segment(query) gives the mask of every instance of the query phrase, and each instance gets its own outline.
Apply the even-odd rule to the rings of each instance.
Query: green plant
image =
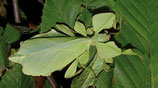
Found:
[[[54,72],[64,70],[64,77],[67,79],[72,79],[70,84],[71,88],[139,88],[155,88],[158,86],[157,73],[157,40],[156,42],[157,34],[157,11],[156,7],[158,7],[156,0],[88,0],[46,0],[43,11],[42,21],[39,27],[31,32],[39,31],[40,34],[35,35],[29,39],[21,42],[19,50],[12,49],[12,54],[9,58],[9,64],[7,64],[8,49],[8,45],[10,46],[19,40],[21,33],[15,29],[12,25],[8,24],[7,25],[4,32],[4,28],[0,27],[0,78],[1,76],[0,84],[0,88],[9,88],[14,86],[18,88],[34,88],[34,82],[31,76],[52,76]],[[47,80],[43,88],[51,88],[51,87]],[[58,84],[55,85],[66,87],[57,83]],[[16,80],[16,83],[10,83],[15,80]],[[25,83],[21,82],[25,79]],[[20,65],[17,64],[22,64],[22,68]],[[11,85],[7,85],[8,82]]]
[[[65,25],[61,24],[57,24],[56,27],[58,30],[68,35],[61,34],[53,29],[49,32],[48,33],[40,34],[35,36],[31,39],[23,42],[18,52],[10,58],[10,60],[16,63],[20,63],[23,67],[23,72],[28,75],[37,76],[50,76],[52,72],[56,71],[61,70],[66,66],[72,62],[72,63],[67,70],[65,74],[65,78],[70,78],[80,73],[82,68],[87,69],[87,65],[92,61],[95,61],[93,65],[91,70],[93,70],[92,75],[95,74],[94,77],[96,76],[97,77],[100,72],[105,69],[110,69],[110,66],[106,64],[109,63],[113,63],[113,58],[122,54],[129,55],[133,53],[136,54],[130,50],[125,51],[123,52],[112,41],[108,42],[108,41],[110,37],[110,33],[108,36],[105,32],[100,34],[98,33],[104,29],[108,29],[112,27],[114,23],[115,17],[116,16],[112,13],[103,13],[93,16],[92,21],[93,27],[86,29],[84,25],[80,22],[76,20],[74,27],[74,31]],[[78,87],[80,86],[88,87],[89,83],[88,84],[78,85]],[[80,34],[83,36],[76,37],[75,34]],[[98,64],[98,68],[97,69],[93,68],[94,66]],[[86,34],[89,29],[92,33]],[[94,53],[90,56],[89,56],[92,51]],[[79,69],[81,70],[77,70],[77,67],[81,68]],[[93,50],[89,49],[93,47],[94,48]],[[98,51],[95,53],[94,49]]]

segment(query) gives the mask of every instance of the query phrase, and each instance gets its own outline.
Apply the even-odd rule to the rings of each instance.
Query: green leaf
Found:
[[[137,56],[128,56],[122,55],[120,56],[115,58],[115,67],[114,71],[115,75],[115,80],[121,80],[118,82],[116,81],[115,84],[116,82],[116,86],[121,86],[125,88],[141,88],[139,87],[147,88],[151,88],[150,83],[152,83],[148,80],[151,80],[150,77],[151,79],[150,75],[151,77],[150,71],[147,64],[145,60],[142,59]],[[147,82],[148,84],[145,83]],[[117,79],[116,78],[117,75]]]
[[[3,34],[3,29],[0,25],[0,38],[1,36],[2,32]]]
[[[106,42],[108,43],[103,44],[105,43],[96,43],[97,53],[98,51],[98,56],[103,59],[108,60],[111,58],[121,55],[122,52],[121,49],[116,46],[114,42]]]
[[[75,76],[76,70],[77,72],[78,60],[75,60],[70,66],[67,70],[65,74],[65,78],[70,78],[74,76]]]
[[[89,9],[84,8],[82,11],[81,15],[80,20],[81,21],[85,24],[86,28],[87,28],[91,26],[92,26],[92,14],[87,10]]]
[[[31,30],[30,28],[22,26],[15,26],[13,27],[22,33],[25,34],[29,34]],[[34,28],[34,30],[35,30],[35,29]],[[33,31],[33,30],[32,29],[32,31]]]
[[[44,87],[42,88],[52,88],[52,87],[49,81],[47,79],[44,84]],[[59,84],[57,85],[57,84],[55,80],[52,76],[49,76],[51,80],[52,80],[54,85],[56,86],[59,86]],[[63,88],[61,86],[57,88]]]
[[[80,23],[82,22],[76,21],[78,22],[75,22],[74,30],[84,36],[87,36],[86,30],[84,24]]]
[[[92,21],[94,29],[95,32],[98,33],[102,30],[104,29],[108,29],[112,27],[115,19],[115,15],[112,13],[99,13],[101,14],[94,15],[92,19]]]
[[[82,0],[82,1],[85,6],[85,7],[94,9],[97,8],[104,6],[104,5],[106,1],[104,0]]]
[[[158,22],[157,20],[158,18],[157,12],[158,14],[158,10],[156,9],[158,6],[156,3],[158,3],[158,1],[156,0],[127,0],[117,0],[116,4],[118,12],[121,14],[125,21],[123,25],[122,24],[122,29],[121,34],[117,37],[122,37],[117,41],[122,45],[129,44],[137,49],[140,53],[137,53],[143,57],[143,61],[139,62],[141,63],[137,63],[135,62],[136,60],[135,59],[131,61],[136,63],[133,64],[140,64],[136,66],[136,67],[131,64],[132,66],[126,65],[126,69],[129,67],[132,67],[131,70],[132,71],[136,69],[136,72],[139,72],[139,74],[133,76],[130,72],[127,73],[128,70],[124,70],[119,70],[121,76],[118,77],[121,78],[127,79],[127,80],[122,80],[120,79],[122,83],[124,83],[128,80],[129,81],[130,81],[128,87],[126,84],[125,88],[127,87],[138,88],[142,87],[145,88],[151,88],[158,87],[158,72],[157,70],[158,66],[157,61],[158,53],[157,55],[158,46],[157,48],[158,42],[157,40],[156,42],[158,35],[158,29],[157,31],[158,24],[157,26]],[[132,56],[128,57],[123,57],[123,59],[130,60],[131,60]],[[144,68],[138,69],[140,66],[144,66]],[[135,80],[137,77],[140,82],[139,82]],[[123,66],[120,64],[118,64],[118,66]],[[122,75],[126,73],[129,75]],[[148,78],[145,77],[150,77],[150,81]],[[123,63],[128,63],[127,61]]]
[[[3,42],[0,38],[0,73],[5,70],[5,68],[7,64],[8,60],[7,61],[8,55],[8,45],[4,40]]]
[[[56,26],[58,30],[59,30],[65,33],[66,34],[70,35],[71,36],[75,36],[73,32],[72,32],[70,28],[65,25],[61,24],[57,24]]]
[[[112,78],[113,74],[111,70],[111,72],[102,71],[97,77],[96,83],[95,84],[97,88],[111,88],[112,84]]]
[[[16,65],[16,66],[6,72],[2,78],[0,82],[0,88],[34,88],[34,81],[32,77],[31,76],[27,76],[22,73],[21,69],[22,69],[20,65]]]
[[[57,43],[50,43],[50,41],[55,42],[57,42],[52,39],[58,40],[55,38],[53,38],[49,41],[41,41],[41,39],[35,40],[37,39],[27,40],[31,42],[27,42],[26,40],[26,43],[24,42],[21,47],[18,53],[19,55],[26,56],[21,61],[19,57],[19,63],[22,64],[23,68],[23,72],[28,75],[38,76],[42,75],[43,76],[47,76],[51,74],[53,72],[58,70],[62,70],[62,68],[63,68],[74,60],[87,50],[89,47],[91,42],[89,39],[81,38],[65,42]],[[26,48],[23,46],[31,47],[35,46],[33,45],[38,45],[36,48]],[[14,59],[16,58],[14,57],[15,58],[10,57],[11,62],[12,61],[18,61]],[[41,45],[43,44],[44,46],[39,46],[39,43]],[[51,38],[45,38],[47,39],[51,39]],[[47,47],[47,44],[51,44],[49,45]],[[65,39],[67,39],[66,37]],[[37,42],[34,42],[35,41]]]
[[[48,81],[49,80],[46,80],[43,88],[52,88],[52,87]]]
[[[45,32],[49,30],[50,28],[55,26],[57,21],[58,22],[69,24],[67,25],[70,26],[72,29],[74,26],[75,20],[78,14],[80,13],[81,9],[80,3],[75,3],[74,0],[46,0],[43,11],[42,20],[41,27],[41,31],[39,32]]]
[[[144,45],[141,44],[145,44],[146,41],[135,39],[134,39],[130,36],[139,36],[138,38],[141,38],[140,35],[137,35],[133,29],[133,28],[129,27],[131,26],[126,24],[128,23],[124,23],[122,26],[122,32],[117,36],[115,36],[116,39],[122,46],[123,47],[127,46],[130,43],[132,43],[133,47],[137,47],[137,49],[139,50],[135,51],[138,55],[134,56],[129,56],[122,55],[116,58],[115,63],[116,64],[118,64],[114,66],[116,67],[115,70],[117,71],[114,71],[116,75],[115,76],[115,80],[119,80],[115,82],[116,84],[116,86],[121,86],[125,88],[127,87],[136,88],[134,87],[138,88],[142,86],[144,87],[142,88],[151,88],[151,75],[150,71],[151,71],[149,66],[150,62],[149,59],[144,59],[147,58],[148,58],[148,54],[143,53],[146,51],[143,48]],[[139,78],[139,82],[137,81],[138,79],[136,78]],[[129,30],[124,30],[127,29]],[[131,42],[134,41],[136,42]],[[128,36],[128,40],[127,38]],[[141,59],[140,57],[141,55]],[[127,33],[129,34],[126,34]]]
[[[97,75],[103,70],[102,66],[103,64],[103,60],[102,59],[97,57],[96,55],[90,64],[81,75],[73,79],[71,86],[73,88],[88,88],[88,87],[93,85],[96,80]]]
[[[20,17],[21,15],[22,20],[27,20],[27,16],[25,14],[22,10],[21,8],[19,11],[20,13]]]
[[[111,8],[109,9],[111,9],[116,12],[117,12],[116,8],[117,9],[116,5],[115,0],[106,0],[106,3],[105,4]]]
[[[10,44],[15,42],[19,40],[21,36],[21,33],[9,24],[8,23],[5,29],[5,31],[2,37],[4,41],[5,41]]]

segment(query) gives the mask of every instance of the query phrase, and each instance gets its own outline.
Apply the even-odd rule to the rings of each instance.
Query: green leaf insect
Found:
[[[71,64],[70,65],[65,74],[65,78],[70,78],[81,72],[81,70],[77,71],[77,68],[79,64],[83,66],[84,66],[91,61],[90,58],[90,47],[95,46],[97,50],[98,58],[99,58],[107,63],[113,63],[113,59],[111,58],[121,55],[122,53],[121,49],[117,47],[117,45],[112,41],[108,42],[110,38],[110,36],[105,33],[101,33],[99,34],[100,31],[104,29],[108,29],[112,27],[113,21],[115,17],[116,16],[112,13],[102,13],[100,14],[94,15],[92,20],[93,24],[93,27],[86,29],[86,27],[80,22],[79,21],[75,22],[74,30],[70,29],[68,26],[61,24],[57,24],[56,26],[57,30],[63,32],[64,34],[58,32],[53,29],[47,33],[39,34],[35,36],[30,39],[23,42],[18,52],[10,57],[9,60],[13,61],[13,62],[21,64],[23,67],[22,71],[26,74],[28,75],[37,76],[49,76],[53,72],[61,70],[69,64]],[[123,54],[128,54],[132,52],[133,51],[126,51],[128,52],[123,52]],[[77,33],[78,33],[84,36],[80,37],[79,37],[75,35]],[[95,32],[95,34],[92,33]]]

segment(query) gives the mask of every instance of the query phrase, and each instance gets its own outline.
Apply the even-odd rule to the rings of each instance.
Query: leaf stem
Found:
[[[52,88],[56,88],[55,84],[53,82],[50,77],[51,76],[47,76],[47,78],[52,87]]]

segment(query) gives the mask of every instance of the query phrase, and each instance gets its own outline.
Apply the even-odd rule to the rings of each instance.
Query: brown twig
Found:
[[[38,2],[39,2],[43,5],[44,5],[44,1],[42,0],[38,0]]]
[[[53,82],[49,76],[47,76],[47,78],[52,87],[52,88],[56,88],[55,84]]]
[[[13,4],[13,8],[15,20],[16,23],[20,23],[21,22],[19,12],[18,4],[18,0],[12,0]]]

